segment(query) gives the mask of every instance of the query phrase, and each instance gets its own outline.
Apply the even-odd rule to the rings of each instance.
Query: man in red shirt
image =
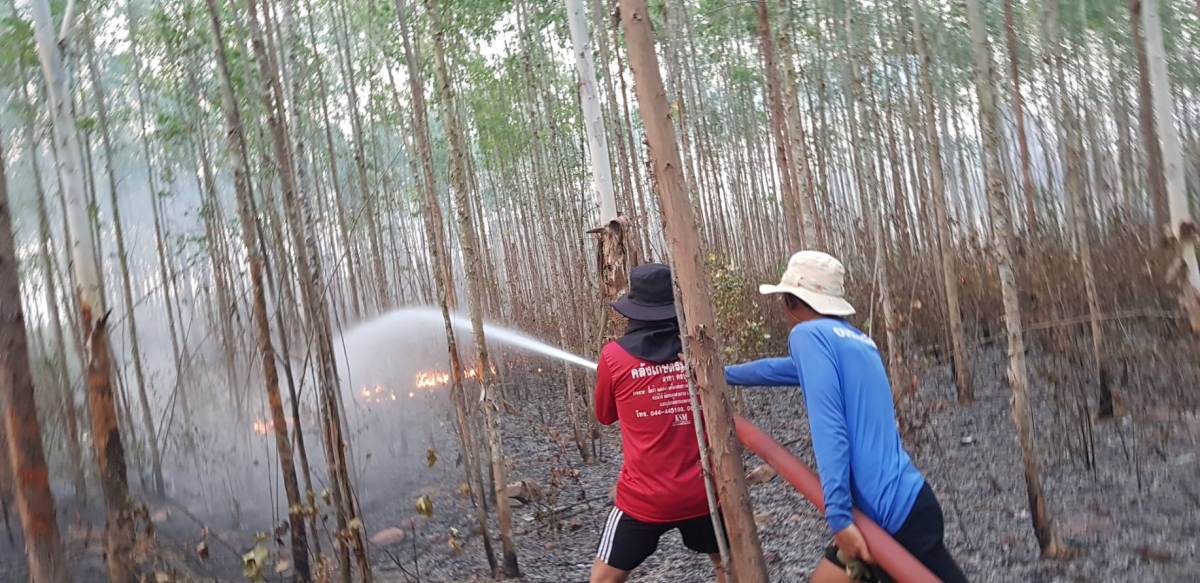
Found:
[[[607,519],[592,567],[590,583],[624,583],[630,572],[656,551],[661,535],[678,528],[685,546],[696,552],[708,554],[716,567],[718,583],[724,583],[715,531],[708,506],[688,390],[686,365],[678,358],[682,350],[669,267],[659,264],[644,264],[632,270],[630,291],[611,306],[630,320],[624,336],[604,347],[599,358],[595,396],[597,419],[607,425],[620,420],[624,463],[617,482],[615,504]]]

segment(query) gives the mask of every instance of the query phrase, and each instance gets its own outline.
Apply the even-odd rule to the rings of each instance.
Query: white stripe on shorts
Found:
[[[606,521],[606,525],[602,531],[601,539],[596,556],[602,560],[605,560],[607,547],[608,547],[614,530],[614,523],[620,511],[613,507]]]
[[[598,550],[597,555],[603,562],[607,563],[610,557],[612,548],[618,525],[624,513],[615,507],[611,511],[602,535],[600,546]]]

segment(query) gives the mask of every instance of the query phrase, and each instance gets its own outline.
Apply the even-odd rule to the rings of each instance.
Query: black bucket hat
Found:
[[[673,288],[670,268],[665,265],[654,263],[647,263],[634,268],[630,274],[630,291],[611,305],[617,312],[632,320],[651,321],[662,321],[676,318]]]

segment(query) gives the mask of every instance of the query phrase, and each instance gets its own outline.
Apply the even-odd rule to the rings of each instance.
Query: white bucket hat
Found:
[[[844,281],[845,269],[841,262],[826,253],[815,251],[800,251],[791,256],[787,268],[778,285],[763,284],[758,288],[762,295],[786,293],[794,295],[806,303],[819,314],[830,316],[847,316],[855,314],[855,308],[844,299]]]

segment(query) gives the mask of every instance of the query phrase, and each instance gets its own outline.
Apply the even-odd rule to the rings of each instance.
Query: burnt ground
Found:
[[[1195,410],[1181,412],[1162,407],[1147,408],[1093,425],[1094,470],[1085,465],[1070,420],[1054,414],[1056,397],[1048,382],[1034,384],[1031,389],[1042,450],[1043,481],[1062,539],[1077,550],[1074,560],[1041,561],[1030,521],[1020,453],[1010,415],[1010,391],[1004,379],[1004,352],[990,349],[975,359],[976,402],[968,406],[956,405],[949,367],[932,367],[918,382],[918,403],[903,407],[931,411],[923,426],[906,439],[910,452],[941,500],[947,520],[947,544],[972,581],[1017,582],[1152,581],[1175,582],[1200,581],[1200,419]],[[569,510],[561,532],[552,528],[544,510],[517,506],[514,513],[521,564],[527,582],[586,582],[590,560],[607,512],[606,499]],[[772,581],[806,581],[829,535],[820,514],[787,484],[778,479],[752,488],[752,497]],[[604,495],[619,471],[619,436],[615,428],[604,428],[604,457],[596,466],[580,466],[575,450],[542,426],[534,413],[530,419],[507,418],[505,446],[514,459],[509,479],[528,478],[544,485],[564,458],[581,471],[580,483],[559,487],[556,506]],[[743,391],[755,423],[814,466],[802,399],[797,389],[753,388]],[[665,537],[659,549],[630,580],[672,583],[712,580],[707,562],[685,550],[677,534]],[[444,550],[423,571],[424,581],[469,581],[486,579],[482,549],[477,539],[466,540],[461,557]],[[746,455],[748,469],[762,464],[755,456]],[[1135,392],[1134,380],[1114,389]],[[1194,387],[1194,377],[1186,374],[1178,380]],[[405,581],[403,574],[391,573],[387,581]]]
[[[1094,424],[1094,470],[1086,465],[1078,440],[1078,418],[1062,415],[1063,403],[1048,381],[1036,380],[1030,390],[1039,433],[1046,489],[1062,538],[1078,551],[1069,561],[1040,561],[1030,523],[1019,449],[1009,413],[1009,390],[1003,379],[1004,354],[1001,350],[981,351],[974,361],[976,401],[969,406],[956,406],[949,368],[932,365],[917,383],[917,397],[901,410],[929,412],[905,431],[907,446],[942,502],[947,522],[947,543],[972,581],[1017,582],[1149,581],[1200,581],[1200,420],[1195,409],[1181,410],[1157,404],[1119,409],[1119,419]],[[514,529],[524,582],[563,583],[586,582],[591,557],[608,509],[607,491],[620,469],[619,434],[615,426],[602,429],[600,462],[585,467],[569,435],[566,411],[546,409],[562,400],[519,400],[527,404],[504,417],[505,449],[511,457],[509,480],[527,479],[539,484],[543,501],[514,506]],[[378,582],[418,581],[443,582],[488,580],[481,538],[475,533],[471,503],[459,490],[463,474],[448,426],[434,433],[440,460],[429,469],[423,442],[404,450],[393,443],[357,445],[371,455],[361,470],[362,507],[368,536],[388,528],[402,528],[404,538],[370,545]],[[172,571],[182,566],[205,581],[242,581],[239,554],[254,546],[254,532],[271,530],[268,518],[236,528],[221,528],[219,518],[188,515],[170,504],[158,504],[149,510],[165,560],[154,561],[155,570]],[[829,534],[820,514],[779,478],[751,488],[754,507],[773,582],[805,582]],[[752,420],[812,466],[804,404],[797,389],[748,388],[743,392]],[[645,583],[711,581],[707,562],[683,549],[677,534],[670,534],[631,580]],[[104,581],[98,529],[70,527],[66,537],[74,581]],[[19,529],[13,516],[17,546],[0,539],[0,583],[24,581]],[[412,503],[424,493],[434,501],[434,515],[428,519],[417,517]],[[201,560],[195,551],[203,522],[210,526],[210,558]],[[551,379],[532,377],[531,391],[557,390]],[[1175,377],[1195,390],[1195,371]],[[1114,387],[1134,397],[1136,381]],[[748,469],[762,463],[748,453]],[[448,541],[452,536],[462,547],[458,553]],[[91,521],[101,525],[102,517],[93,511]],[[285,580],[268,572],[267,581]]]

